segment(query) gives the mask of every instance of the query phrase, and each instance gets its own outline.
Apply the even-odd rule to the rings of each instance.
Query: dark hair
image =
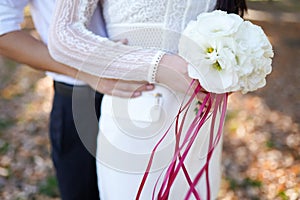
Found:
[[[238,14],[242,17],[247,10],[246,0],[217,0],[216,9],[226,11],[229,13],[233,13]]]

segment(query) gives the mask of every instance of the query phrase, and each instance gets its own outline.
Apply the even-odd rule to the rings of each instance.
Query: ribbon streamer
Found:
[[[180,170],[182,170],[185,178],[189,186],[189,189],[184,200],[188,200],[193,193],[196,200],[201,200],[200,194],[196,191],[196,186],[200,179],[205,175],[207,195],[206,199],[210,200],[211,196],[210,191],[209,170],[209,166],[212,155],[222,136],[227,107],[228,93],[222,94],[207,93],[195,117],[189,126],[184,137],[181,146],[180,144],[182,137],[183,126],[186,122],[186,117],[187,113],[195,99],[197,94],[201,91],[201,87],[199,83],[195,89],[192,96],[188,100],[186,104],[182,103],[178,112],[174,120],[167,130],[152,150],[151,155],[136,196],[136,200],[140,199],[140,197],[150,171],[155,154],[157,149],[166,136],[170,131],[175,122],[175,138],[176,138],[174,154],[172,160],[168,166],[158,193],[156,198],[155,196],[155,192],[157,188],[160,177],[157,181],[153,190],[152,199],[163,200],[167,200],[175,180]],[[184,164],[184,162],[193,144],[205,122],[207,122],[211,117],[210,133],[208,149],[206,157],[206,161],[203,167],[199,169],[199,171],[194,179],[192,180]],[[218,111],[222,112],[220,118],[216,136],[214,136],[215,131],[214,130]],[[194,79],[191,83],[186,95],[191,88],[195,81]],[[180,120],[181,115],[182,119]]]

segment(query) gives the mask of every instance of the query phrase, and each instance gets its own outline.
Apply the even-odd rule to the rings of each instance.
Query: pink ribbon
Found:
[[[184,125],[187,113],[193,101],[196,97],[196,94],[200,92],[201,88],[200,84],[198,84],[192,95],[188,100],[186,104],[181,105],[175,119],[153,149],[145,172],[138,190],[136,197],[137,200],[139,199],[150,171],[155,153],[158,147],[170,131],[175,122],[175,136],[176,140],[173,158],[169,165],[165,174],[156,199],[159,200],[167,200],[171,189],[178,174],[181,168],[189,186],[189,189],[184,200],[188,200],[192,194],[197,200],[201,200],[200,196],[195,187],[205,172],[205,176],[207,195],[206,199],[210,200],[211,196],[210,192],[209,171],[209,164],[215,148],[218,144],[222,135],[226,112],[227,104],[228,94],[219,94],[207,93],[198,111],[188,129],[180,146],[180,142],[182,135],[183,125]],[[184,162],[200,130],[204,124],[212,116],[208,151],[205,164],[199,171],[195,178],[192,180],[184,164]],[[216,117],[219,109],[221,112],[221,116],[216,136],[214,137]],[[158,185],[158,179],[153,190],[152,199],[155,199],[155,191]],[[191,83],[186,95],[191,88],[195,81],[194,79]],[[180,116],[183,115],[181,122],[180,120]]]

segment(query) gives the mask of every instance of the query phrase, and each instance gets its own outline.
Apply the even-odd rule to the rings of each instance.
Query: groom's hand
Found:
[[[108,79],[102,78],[104,79],[101,79],[96,89],[97,90],[105,94],[109,94],[109,95],[127,98],[137,97],[141,95],[143,93],[142,92],[151,90],[155,89],[153,84],[149,84],[146,82],[133,81],[129,81],[113,79]]]
[[[116,79],[101,78],[93,75],[82,72],[78,72],[76,78],[77,78],[84,81],[89,84],[92,88],[101,93],[110,95],[115,96],[127,98],[136,97],[140,96],[144,91],[149,91],[154,89],[154,85],[143,81],[128,81]]]

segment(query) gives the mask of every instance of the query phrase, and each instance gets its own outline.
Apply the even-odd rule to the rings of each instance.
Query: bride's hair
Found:
[[[223,11],[227,11],[228,13],[232,13],[241,14],[239,15],[243,16],[245,11],[247,11],[247,9],[246,0],[217,0],[216,9],[223,10]]]

